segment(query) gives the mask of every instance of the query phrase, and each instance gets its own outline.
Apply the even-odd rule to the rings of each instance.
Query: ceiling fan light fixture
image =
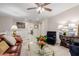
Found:
[[[41,10],[41,7],[38,7],[37,10],[37,12]]]
[[[43,13],[45,11],[49,11],[49,12],[53,10],[44,6],[46,6],[47,5],[51,3],[34,3],[38,6],[36,7],[27,8],[27,10],[36,9],[37,12],[39,13]]]
[[[40,7],[37,8],[37,12],[43,13],[41,12],[45,11],[44,8]]]
[[[45,11],[45,9],[43,8],[40,10]]]

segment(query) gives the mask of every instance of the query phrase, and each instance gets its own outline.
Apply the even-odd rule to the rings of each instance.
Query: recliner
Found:
[[[56,32],[54,31],[48,31],[47,34],[47,43],[50,44],[54,45],[56,42]]]
[[[73,43],[75,44],[71,44],[69,47],[69,49],[71,56],[79,56],[79,43]]]

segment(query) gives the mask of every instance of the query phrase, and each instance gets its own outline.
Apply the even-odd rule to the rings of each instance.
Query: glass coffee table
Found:
[[[44,49],[39,49],[38,54],[40,56],[54,56],[55,55],[55,51],[54,53],[53,49],[51,49],[50,45],[46,44],[47,45],[42,48]]]
[[[28,45],[30,46],[28,47],[29,49],[28,50],[30,54],[27,56],[54,56],[55,54],[54,50],[52,49],[50,45],[46,44],[43,48],[44,49],[40,49],[39,44],[37,48],[36,46],[34,49],[33,45],[34,46],[32,43],[33,46]],[[37,50],[36,51],[36,49],[37,49]]]

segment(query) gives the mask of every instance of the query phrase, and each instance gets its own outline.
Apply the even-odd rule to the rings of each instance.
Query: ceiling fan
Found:
[[[45,10],[51,12],[53,10],[44,6],[46,6],[51,3],[34,3],[38,6],[37,7],[27,8],[27,10],[29,10],[36,9],[38,12],[39,13],[43,12]]]

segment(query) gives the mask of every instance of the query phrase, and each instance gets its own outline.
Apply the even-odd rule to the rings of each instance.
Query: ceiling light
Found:
[[[44,8],[40,7],[38,7],[37,9],[37,13],[38,12],[42,13],[44,10]]]
[[[39,7],[38,6],[37,11],[40,11],[41,9],[41,7]]]

